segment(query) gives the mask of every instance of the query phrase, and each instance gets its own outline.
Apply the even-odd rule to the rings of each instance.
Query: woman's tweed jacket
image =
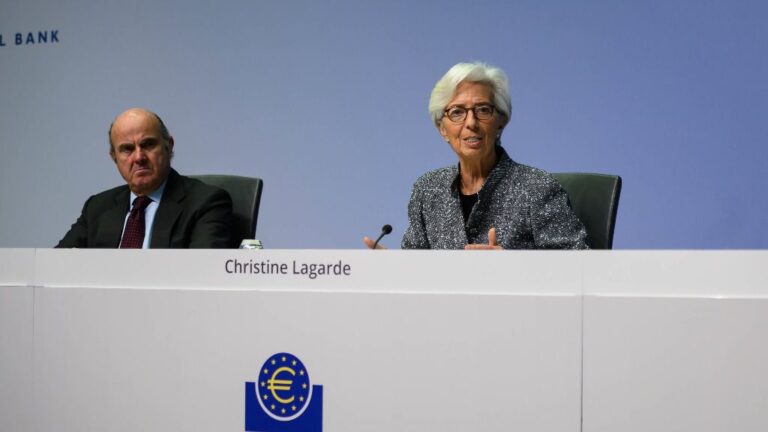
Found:
[[[462,249],[468,243],[488,243],[488,230],[496,227],[497,243],[505,249],[586,249],[586,230],[568,204],[567,194],[556,180],[544,171],[517,163],[510,158],[502,147],[497,147],[498,161],[478,194],[478,202],[474,205],[465,226],[459,196],[459,166],[447,167],[426,173],[415,182],[408,208],[409,226],[402,240],[401,247],[405,249]]]

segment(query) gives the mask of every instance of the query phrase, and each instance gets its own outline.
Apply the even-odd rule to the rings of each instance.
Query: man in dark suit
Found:
[[[126,184],[92,196],[86,202],[80,216],[56,247],[65,248],[222,248],[231,246],[232,201],[228,193],[223,190],[179,174],[169,166],[173,153],[174,141],[163,122],[155,113],[143,109],[133,108],[119,115],[109,129],[110,154]]]

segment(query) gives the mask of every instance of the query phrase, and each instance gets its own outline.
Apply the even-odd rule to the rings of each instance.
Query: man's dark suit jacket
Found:
[[[150,248],[231,248],[232,200],[226,191],[203,183],[198,180],[179,175],[175,170],[171,169],[167,181],[166,186],[154,219],[150,244]],[[121,239],[125,218],[130,206],[130,191],[127,184],[92,196],[87,200],[78,219],[56,247],[61,248],[118,248]]]

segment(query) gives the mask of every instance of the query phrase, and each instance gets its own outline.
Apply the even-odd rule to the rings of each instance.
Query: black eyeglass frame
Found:
[[[498,110],[493,104],[479,104],[472,107],[466,107],[458,105],[453,106],[449,107],[444,110],[443,115],[445,117],[450,121],[454,123],[463,123],[466,119],[469,111],[472,111],[475,118],[479,121],[483,121],[492,119]],[[452,119],[448,113],[456,108],[460,108],[464,110],[464,114],[461,118],[456,120]],[[484,113],[481,117],[478,115],[477,108],[491,108],[489,115],[486,118]]]

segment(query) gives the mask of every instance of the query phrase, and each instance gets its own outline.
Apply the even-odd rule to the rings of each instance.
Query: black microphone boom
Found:
[[[374,243],[373,248],[371,249],[376,249],[377,246],[380,240],[386,235],[390,234],[392,231],[392,226],[388,224],[385,224],[382,228],[381,233]]]

